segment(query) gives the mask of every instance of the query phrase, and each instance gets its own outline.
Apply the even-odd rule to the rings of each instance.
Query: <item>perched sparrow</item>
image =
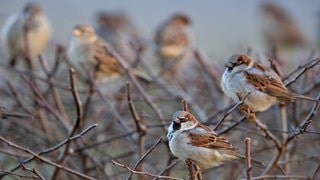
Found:
[[[282,8],[278,5],[273,3],[264,3],[261,9],[263,17],[262,21],[263,23],[266,39],[271,46],[275,43],[279,43],[281,45],[290,45],[288,46],[297,45],[302,45],[306,44],[307,40],[303,33],[294,20],[290,17],[288,12],[287,12]]]
[[[107,46],[111,47],[111,45],[106,42],[99,37],[95,32],[93,28],[87,25],[78,25],[74,27],[73,36],[69,45],[68,52],[68,56],[71,61],[76,62],[82,62],[84,63],[89,62],[96,71],[97,73],[97,79],[100,81],[105,80],[109,80],[114,79],[123,75],[124,75],[124,69],[120,65],[117,60],[106,51],[105,47]],[[143,78],[140,72],[136,71],[133,71],[134,74],[142,78]]]
[[[265,111],[271,106],[278,103],[283,104],[288,102],[292,102],[299,98],[313,101],[317,101],[317,100],[307,97],[289,92],[279,76],[271,69],[263,65],[256,62],[249,56],[241,54],[237,54],[230,57],[227,63],[225,64],[226,68],[222,77],[221,81],[221,85],[222,89],[226,95],[230,97],[235,101],[239,101],[239,92],[243,97],[249,93],[248,97],[244,100],[244,104],[247,105],[250,110],[254,112]]]
[[[12,16],[7,20],[2,29],[1,34],[2,41],[7,50],[10,57],[10,64],[15,66],[17,58],[24,58],[28,56],[31,58],[35,58],[44,51],[51,37],[51,25],[48,19],[42,9],[38,4],[32,3],[26,4],[21,12]],[[27,45],[28,49],[27,51],[25,39],[27,39]]]
[[[233,160],[240,159],[244,159],[244,157],[229,143],[227,139],[224,138],[217,135],[213,130],[206,126],[199,123],[195,117],[191,114],[185,111],[176,111],[173,116],[172,122],[169,127],[167,137],[169,143],[169,147],[173,155],[184,161],[190,160],[203,169],[214,167]]]
[[[98,25],[96,29],[97,34],[106,41],[110,43],[123,58],[130,63],[133,64],[135,63],[141,50],[144,48],[143,40],[137,28],[126,13],[121,11],[117,12],[103,12],[98,13],[97,22]]]
[[[165,71],[170,72],[168,76],[185,76],[185,73],[177,74],[185,71],[183,70],[190,70],[189,66],[191,62],[192,56],[192,52],[193,44],[191,28],[191,20],[187,15],[183,14],[175,14],[172,16],[160,26],[157,32],[155,37],[156,49],[157,53],[160,58],[160,63],[162,67]]]
[[[73,36],[69,45],[68,52],[68,56],[71,61],[87,63],[88,61],[92,66],[92,68],[96,68],[97,76],[97,80],[101,80],[104,78],[112,79],[118,77],[124,73],[122,69],[119,64],[114,57],[113,57],[106,53],[105,46],[108,44],[98,36],[96,34],[93,28],[87,25],[78,25],[74,27]]]
[[[190,47],[192,43],[191,34],[190,30],[191,22],[188,16],[187,15],[179,14],[175,14],[162,25],[158,30],[156,34],[155,40],[156,46],[157,44],[158,53],[163,57],[167,59],[173,59],[177,57],[183,53],[183,51]]]

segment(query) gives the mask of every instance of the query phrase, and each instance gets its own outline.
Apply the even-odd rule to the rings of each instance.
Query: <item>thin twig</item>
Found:
[[[148,72],[148,73],[152,78],[156,85],[158,85],[167,95],[180,100],[181,98],[187,101],[188,103],[192,108],[198,116],[201,121],[203,121],[207,119],[205,113],[202,108],[198,105],[192,97],[182,89],[181,89],[178,87],[174,87],[171,85],[170,85],[158,76],[151,70],[152,68],[149,64],[143,61],[142,60],[143,63],[142,64]]]
[[[219,131],[215,132],[219,135],[220,135],[228,132],[232,129],[237,126],[245,120],[246,120],[247,116],[245,115],[243,115],[240,119],[232,124],[228,127]]]
[[[160,176],[164,174],[164,173],[172,168],[180,162],[180,160],[177,160],[173,162],[169,165],[163,170],[157,175]],[[156,178],[152,179],[154,180],[158,179]]]
[[[213,80],[214,80],[216,87],[216,89],[220,91],[221,93],[221,88],[219,82],[220,82],[220,78],[222,73],[220,73],[218,69],[214,66],[213,67],[209,65],[208,64],[205,59],[202,51],[201,53],[199,49],[196,49],[194,52],[194,54],[196,58],[202,66],[205,71],[209,74],[212,79]]]
[[[123,138],[126,137],[130,136],[136,133],[136,131],[133,131],[126,133],[122,135],[120,135],[113,137],[110,138],[105,140],[93,143],[89,145],[86,145],[86,146],[75,149],[74,148],[74,152],[80,152],[87,149],[96,148],[98,146],[109,143],[113,141],[115,141]]]
[[[153,146],[149,148],[149,149],[136,163],[132,169],[134,171],[141,162],[152,152],[163,139],[163,137],[160,137]],[[132,170],[127,178],[127,180],[131,179],[133,173]]]
[[[33,80],[38,80],[45,83],[48,83],[48,81],[46,77],[45,78],[39,75],[34,74],[30,74],[30,72],[28,71],[19,70],[10,66],[9,65],[2,62],[0,62],[0,66],[7,70],[11,72],[14,72],[20,75],[28,76],[29,77]],[[70,91],[70,85],[54,79],[52,77],[52,82],[56,88],[66,91]],[[83,90],[79,90],[79,93],[85,93],[87,92]]]
[[[24,102],[22,97],[20,93],[18,93],[12,84],[11,81],[7,81],[7,84],[11,93],[12,93],[16,100],[17,105],[21,108],[26,112],[29,114],[33,114],[33,110],[27,105]]]
[[[104,104],[108,110],[109,108],[110,110],[109,112],[114,116],[116,121],[125,131],[126,132],[131,132],[130,128],[126,125],[122,119],[123,119],[120,114],[120,113],[117,108],[115,108],[111,101],[109,96],[108,95],[104,95],[97,84],[96,80],[94,76],[87,67],[83,64],[81,64],[82,66],[85,70],[87,74],[89,83],[98,95],[104,102]],[[132,141],[130,142],[134,142],[132,138],[131,136],[127,137]],[[132,143],[134,144],[136,143]]]
[[[146,172],[142,172],[133,170],[128,167],[129,166],[124,165],[112,160],[112,163],[117,166],[124,168],[131,172],[133,174],[137,174],[146,175],[148,176],[157,178],[162,179],[180,180],[184,180],[183,179],[171,177],[169,176],[160,176],[156,175]]]
[[[313,179],[310,177],[306,176],[290,175],[265,175],[263,176],[253,177],[252,180],[258,180],[262,179],[260,180],[269,179],[289,179],[287,180],[294,179],[303,179],[307,180],[308,179]]]
[[[137,128],[137,131],[140,135],[140,133],[145,134],[146,134],[146,130],[147,130],[145,125],[143,124],[139,118],[138,113],[136,111],[134,104],[132,100],[131,93],[131,85],[128,81],[127,84],[127,96],[128,104],[130,111],[135,123]]]
[[[246,161],[247,171],[246,169],[247,175],[247,180],[251,180],[252,178],[252,171],[251,158],[251,154],[250,150],[251,152],[250,144],[251,140],[248,136],[246,139],[245,137],[246,157]]]
[[[31,115],[21,113],[15,112],[4,112],[0,110],[0,118],[6,118],[10,117],[22,119],[29,119],[34,120],[34,117]]]
[[[138,142],[139,146],[139,158],[143,157],[145,146],[145,136],[147,132],[147,128],[144,122],[144,118],[143,117],[139,118],[134,105],[131,95],[131,85],[128,81],[127,84],[127,99],[129,108],[132,116],[134,120],[136,127],[138,135],[139,133],[139,138]],[[139,171],[143,171],[143,162],[140,166]],[[136,170],[134,167],[133,170]]]
[[[52,78],[52,74],[50,73],[49,66],[46,60],[40,55],[39,57],[40,63],[43,69],[46,74],[49,86],[47,92],[51,91],[57,108],[59,111],[64,117],[67,121],[70,121],[62,103],[60,96],[56,88],[53,83]],[[46,92],[45,94],[47,94]]]
[[[44,180],[46,179],[39,173],[39,171],[33,168],[34,169],[31,169],[27,167],[23,164],[22,165],[22,169],[26,170],[36,175],[39,179]]]
[[[244,104],[244,100],[249,96],[250,92],[248,92],[245,96],[241,97],[241,99],[232,107],[226,112],[213,129],[215,132],[218,128],[226,118],[228,116],[232,113],[235,109]]]
[[[261,123],[259,119],[255,118],[255,121],[254,121],[257,126],[263,131],[264,131],[264,132],[266,136],[266,138],[268,138],[273,141],[278,150],[280,150],[282,146],[278,139],[274,136],[274,135],[267,127],[267,126],[262,123]]]
[[[96,124],[90,126],[78,134],[72,137],[70,137],[67,139],[66,139],[60,143],[55,146],[52,147],[44,150],[36,154],[39,156],[52,152],[58,149],[64,145],[69,143],[69,142],[81,137],[92,129],[96,127],[98,125]],[[11,169],[10,172],[14,172],[15,171],[21,167],[21,164],[26,164],[30,162],[31,161],[36,158],[36,156],[32,156],[34,157],[31,157],[22,161],[21,162],[19,165]],[[0,178],[1,178],[5,176],[9,174],[7,173],[2,173],[4,174],[0,174]]]
[[[22,76],[23,80],[30,84],[30,86],[35,96],[36,96],[35,101],[46,109],[58,118],[63,125],[66,130],[69,130],[70,124],[70,122],[58,111],[51,105],[50,104],[47,99],[43,96],[38,86],[34,81],[28,81],[26,77],[24,76]]]
[[[153,100],[146,92],[142,86],[140,84],[136,77],[132,71],[132,70],[123,58],[109,45],[107,45],[106,44],[105,49],[108,53],[109,54],[117,60],[121,66],[125,71],[128,76],[133,83],[141,94],[142,96],[150,106],[156,114],[160,120],[161,123],[165,123],[161,120],[163,120],[163,116],[161,110],[156,104]],[[167,129],[163,128],[163,132],[166,132],[166,130]]]
[[[11,142],[0,136],[0,140],[4,142],[8,145],[16,149],[18,149],[32,155],[33,156],[23,161],[16,167],[10,170],[12,172],[16,170],[21,167],[22,164],[26,164],[35,158],[40,160],[46,163],[55,167],[66,171],[70,173],[86,179],[96,179],[94,178],[78,172],[69,168],[63,166],[57,163],[51,161],[46,158],[45,158],[40,155],[46,154],[53,151],[70,142],[71,141],[83,136],[83,135],[89,131],[93,128],[97,126],[96,124],[89,127],[80,133],[74,136],[69,138],[56,146],[45,150],[40,152],[41,153],[36,153],[28,149],[22,147]],[[0,178],[2,178],[10,173],[2,173],[4,174],[0,174]]]
[[[320,163],[319,163],[312,177],[312,179],[316,179],[320,171]]]
[[[20,177],[22,179],[33,179],[31,180],[41,179],[39,177],[33,176],[27,176],[12,172],[4,170],[0,170],[0,174],[2,174],[7,173],[11,175]]]
[[[189,112],[189,110],[188,105],[186,100],[182,100],[183,109],[184,111]]]
[[[81,129],[82,125],[83,117],[83,113],[82,104],[81,100],[77,91],[75,74],[75,70],[72,68],[70,68],[69,71],[70,82],[71,86],[71,90],[76,108],[76,114],[77,116],[75,121],[72,127],[72,129],[69,133],[69,137],[73,136],[77,131],[79,129]],[[70,143],[68,143],[65,148],[63,152],[61,154],[58,159],[58,162],[61,163],[65,161],[67,154],[68,156],[70,145]],[[57,176],[58,178],[59,170],[61,169],[57,168],[56,168],[53,174],[52,179],[56,179]]]
[[[308,115],[305,119],[301,124],[301,125],[294,130],[288,135],[287,139],[284,143],[280,148],[278,152],[269,163],[265,170],[263,171],[261,175],[265,175],[272,171],[277,165],[281,157],[284,153],[285,152],[288,145],[294,138],[303,133],[306,132],[308,126],[309,126],[313,119],[319,109],[320,102],[318,101],[319,102],[315,102]],[[319,100],[320,100],[320,94],[319,94],[316,99]]]
[[[283,78],[283,81],[285,81],[285,85],[288,86],[294,82],[298,80],[297,79],[307,71],[307,70],[312,68],[319,63],[320,63],[320,58],[315,58],[317,59],[314,59],[301,66],[299,66],[296,70],[292,71],[294,72],[292,75],[295,74],[297,74],[294,77],[289,79],[289,77],[291,77],[291,75],[290,73],[290,76],[286,76],[287,77]],[[289,80],[287,81],[284,80]]]

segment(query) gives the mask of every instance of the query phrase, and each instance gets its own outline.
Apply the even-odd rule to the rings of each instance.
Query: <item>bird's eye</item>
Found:
[[[181,124],[176,122],[173,122],[173,130],[175,131],[180,129],[181,128]]]
[[[233,67],[227,67],[227,72],[230,73],[233,69]]]
[[[180,121],[180,123],[186,122],[187,121],[186,118],[182,118],[178,117],[178,118]]]

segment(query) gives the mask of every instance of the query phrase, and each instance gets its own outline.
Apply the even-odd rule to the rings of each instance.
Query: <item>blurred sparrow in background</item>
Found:
[[[71,61],[76,62],[80,62],[85,63],[89,62],[92,67],[91,68],[95,69],[97,74],[96,74],[99,81],[105,78],[110,79],[115,78],[120,76],[124,73],[123,70],[115,58],[110,55],[106,53],[105,47],[107,43],[99,37],[96,34],[93,28],[87,25],[78,25],[74,27],[73,33],[73,37],[71,39],[68,50],[68,56]]]
[[[93,28],[87,25],[78,25],[74,27],[73,36],[69,45],[68,52],[68,56],[70,60],[77,63],[81,62],[85,63],[89,62],[93,69],[95,69],[96,75],[98,81],[111,80],[124,75],[124,69],[120,65],[116,59],[107,52],[106,47],[107,46],[111,47],[111,45],[106,42],[99,37],[95,32]],[[137,71],[133,71],[134,74],[142,78],[143,75]]]
[[[244,156],[239,153],[236,148],[235,148],[229,143],[227,139],[219,136],[210,128],[206,126],[199,123],[195,117],[191,114],[185,111],[176,111],[173,116],[172,122],[169,127],[167,137],[169,143],[169,147],[174,156],[178,157],[182,161],[190,160],[197,165],[202,169],[205,169],[217,166],[230,161],[238,159],[244,159]]]
[[[133,65],[137,62],[139,54],[144,48],[144,45],[142,37],[139,32],[139,31],[126,12],[121,11],[117,12],[107,12],[103,11],[98,14],[97,21],[98,25],[96,29],[97,34],[106,41],[110,43],[121,56],[128,62]]]
[[[303,45],[307,42],[306,38],[301,30],[295,22],[283,8],[276,4],[268,2],[268,3],[263,4],[261,8],[263,17],[262,22],[264,23],[263,26],[264,31],[267,42],[270,47],[277,43],[281,46],[286,46]]]
[[[34,59],[44,51],[51,37],[51,25],[48,19],[42,9],[38,4],[34,3],[29,3],[24,6],[23,11],[18,14],[16,14],[8,18],[2,29],[1,34],[2,41],[7,50],[10,57],[10,63],[13,67],[15,65],[18,58],[29,58]],[[31,61],[27,63],[32,63]]]
[[[265,66],[254,61],[250,56],[242,54],[237,54],[230,57],[227,63],[225,64],[226,68],[222,77],[221,82],[221,86],[225,94],[230,97],[235,101],[239,101],[239,95],[244,96],[250,93],[244,101],[244,103],[251,111],[256,112],[263,111],[267,110],[271,106],[278,103],[282,104],[295,101],[297,99],[304,99],[313,101],[317,101],[317,100],[304,96],[295,94],[289,91],[283,83],[280,77],[271,69]]]
[[[162,67],[171,72],[175,74],[184,70],[182,68],[187,66],[190,62],[193,51],[192,53],[193,44],[191,28],[191,20],[187,15],[183,14],[175,14],[172,16],[161,25],[156,33],[155,40],[157,53],[161,60]]]

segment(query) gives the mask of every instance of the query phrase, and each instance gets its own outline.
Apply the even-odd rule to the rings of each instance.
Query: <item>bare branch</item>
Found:
[[[250,144],[251,140],[248,136],[247,138],[245,138],[246,155],[246,161],[247,171],[246,169],[247,175],[247,180],[251,180],[252,178],[252,170],[251,159]]]
[[[117,166],[124,168],[131,172],[133,174],[137,174],[146,175],[148,176],[157,178],[162,179],[178,180],[182,180],[184,179],[169,177],[171,176],[160,176],[156,175],[146,172],[135,171],[129,168],[128,166],[124,165],[112,160],[112,163]]]
[[[315,66],[319,63],[320,63],[320,58],[315,58],[317,59],[314,59],[301,66],[300,66],[295,70],[287,76],[283,78],[283,81],[285,81],[285,85],[288,86],[294,82],[309,69],[313,68]],[[289,79],[292,75],[294,75],[295,73],[295,76]]]
[[[81,137],[92,129],[96,127],[98,125],[96,124],[90,126],[78,134],[63,141],[57,145],[53,147],[46,149],[36,154],[36,156],[32,154],[34,156],[22,161],[21,162],[19,165],[14,168],[10,170],[10,172],[14,172],[15,171],[21,167],[21,164],[26,164],[33,160],[34,159],[41,156],[42,155],[52,152],[58,149],[64,145],[69,143],[69,142],[74,140],[80,137]],[[4,177],[5,176],[9,174],[7,173],[2,173],[4,174],[0,174],[0,178]],[[1,140],[4,140],[2,141],[7,142],[4,138],[0,136]],[[29,152],[26,153],[30,154]],[[6,144],[10,145],[8,143]],[[21,150],[23,151],[24,150],[20,149]],[[18,147],[17,149],[19,149]]]
[[[64,141],[66,142],[64,144],[60,143],[59,146],[45,150],[39,153],[36,153],[30,150],[20,146],[0,136],[0,140],[4,142],[8,145],[16,149],[18,149],[32,155],[32,157],[21,162],[17,167],[10,170],[12,172],[18,169],[23,164],[25,164],[36,158],[46,163],[55,167],[66,171],[72,174],[76,175],[85,179],[96,179],[94,178],[78,172],[69,168],[65,167],[62,165],[55,163],[51,161],[46,158],[42,157],[41,155],[51,152],[61,146],[77,138],[82,137],[83,133],[84,134],[93,128],[97,126],[98,125],[92,125],[85,130],[79,134],[73,137],[67,138],[69,139]],[[0,174],[0,176],[1,178],[9,174],[7,173],[2,173],[4,174]]]
[[[182,100],[183,108],[184,111],[189,112],[189,110],[188,105],[186,100]]]
[[[152,152],[163,139],[161,136],[156,142],[145,154],[145,155],[142,156],[134,166],[133,169],[134,171],[140,163]],[[133,173],[131,172],[127,178],[127,180],[131,179]]]

